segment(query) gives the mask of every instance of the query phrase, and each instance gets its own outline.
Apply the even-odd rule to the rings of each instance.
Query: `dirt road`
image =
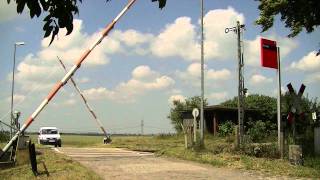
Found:
[[[92,169],[98,174],[105,179],[122,180],[137,179],[141,180],[148,179],[156,180],[161,179],[189,180],[198,179],[272,179],[280,179],[276,177],[271,178],[251,172],[247,171],[229,169],[212,167],[212,166],[181,160],[156,157],[151,153],[145,152],[138,152],[117,148],[60,148],[55,150],[58,152],[63,153],[71,157],[85,166]],[[279,178],[282,179],[287,179],[285,178]]]

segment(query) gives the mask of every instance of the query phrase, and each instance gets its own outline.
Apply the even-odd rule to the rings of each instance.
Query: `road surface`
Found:
[[[173,179],[177,180],[212,179],[247,179],[245,180],[254,179],[289,179],[284,177],[267,177],[261,174],[249,171],[230,169],[213,167],[213,166],[187,161],[181,160],[158,157],[154,156],[152,153],[146,152],[139,152],[116,148],[69,148],[65,147],[63,148],[54,148],[57,152],[62,153],[70,157],[79,162],[83,165],[91,169],[105,179],[122,180],[131,180],[135,179],[140,180],[152,179],[153,180],[169,180]]]

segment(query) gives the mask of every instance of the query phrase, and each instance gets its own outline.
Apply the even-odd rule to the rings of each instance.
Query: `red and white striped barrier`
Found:
[[[93,110],[88,103],[84,95],[81,91],[79,87],[77,85],[73,78],[71,76],[70,80],[73,85],[75,88],[77,92],[78,92],[86,106],[86,107],[93,117],[95,121],[99,127],[103,132],[106,138],[109,138],[106,131],[103,126],[101,122],[97,117]],[[60,58],[58,57],[57,57],[62,67],[65,71],[66,73],[67,71],[67,70],[64,64]]]
[[[11,139],[2,150],[3,151],[0,157],[6,152],[7,152],[10,147],[15,140],[17,139],[20,134],[24,132],[35,119],[39,114],[56,94],[67,82],[79,68],[80,68],[81,64],[96,46],[101,43],[101,42],[108,34],[113,28],[114,26],[117,22],[126,12],[133,4],[136,0],[130,0],[123,10],[118,14],[114,20],[103,29],[100,36],[94,44],[87,50],[86,50],[76,63],[65,75],[62,79],[61,81],[57,82],[57,83],[53,88],[48,95],[42,102],[38,107],[22,126]]]

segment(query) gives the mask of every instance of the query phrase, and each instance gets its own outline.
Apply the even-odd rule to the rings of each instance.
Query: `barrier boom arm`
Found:
[[[103,132],[106,138],[107,137],[108,137],[107,133],[102,124],[100,120],[99,120],[94,112],[88,103],[84,95],[81,91],[79,87],[77,85],[73,78],[71,76],[70,80],[74,87],[81,97],[86,107],[93,117],[99,127]],[[57,56],[58,60],[60,63],[62,67],[65,71],[66,73],[67,71],[67,70],[64,64],[61,59]]]
[[[5,152],[7,152],[10,147],[22,132],[24,132],[35,119],[39,114],[56,94],[67,82],[79,68],[80,68],[81,64],[96,46],[101,43],[101,42],[108,34],[113,28],[114,26],[117,22],[127,11],[134,3],[137,0],[130,0],[123,10],[115,17],[116,18],[102,30],[100,36],[97,40],[90,48],[85,51],[75,64],[65,75],[62,79],[61,81],[57,82],[57,83],[52,89],[48,95],[42,102],[38,107],[22,126],[11,139],[2,150],[3,151],[0,157],[2,157]]]

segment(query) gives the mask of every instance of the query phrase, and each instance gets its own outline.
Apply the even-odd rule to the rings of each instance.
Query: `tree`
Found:
[[[43,13],[47,14],[45,18],[43,19],[44,23],[43,28],[44,33],[44,37],[48,37],[51,33],[51,40],[49,45],[51,44],[58,33],[60,28],[66,28],[68,36],[73,30],[73,19],[74,15],[79,15],[78,3],[82,3],[82,0],[15,0],[17,7],[17,13],[20,14],[22,13],[26,5],[29,10],[31,19],[36,16],[39,17]],[[152,0],[152,2],[158,2],[161,9],[166,5],[166,0]],[[11,0],[7,0],[8,4],[12,1]],[[111,0],[106,0],[107,2]]]
[[[188,98],[184,102],[177,100],[173,101],[173,105],[170,110],[170,115],[169,113],[168,117],[171,121],[171,123],[174,127],[175,129],[178,133],[182,132],[182,128],[181,125],[183,122],[182,112],[185,111],[190,111],[190,114],[193,108],[200,108],[201,102],[201,97],[199,96],[196,96]],[[208,104],[206,98],[204,101],[204,105],[206,106]]]
[[[276,98],[264,95],[253,94],[245,98],[245,108],[248,109],[254,109],[258,112],[259,116],[258,119],[253,119],[253,120],[255,124],[255,121],[261,120],[267,124],[268,128],[275,129],[277,125],[277,102]],[[318,99],[313,100],[308,98],[308,97],[303,96],[301,102],[301,110],[306,113],[304,114],[306,115],[304,120],[302,121],[308,123],[306,124],[311,124],[312,122],[310,113],[315,111],[319,112],[320,110],[320,105],[317,100]],[[287,115],[290,111],[291,105],[293,101],[292,97],[288,92],[281,96],[281,110],[283,115]],[[237,107],[238,99],[239,98],[235,97],[234,98],[221,103],[220,105],[221,105],[229,107]]]
[[[314,31],[316,27],[320,25],[320,0],[257,0],[261,2],[258,8],[260,11],[260,17],[256,20],[256,24],[260,25],[262,28],[262,32],[266,31],[273,26],[275,16],[280,14],[281,21],[284,21],[286,28],[290,28],[290,32],[289,37],[295,37],[304,29],[309,33]],[[317,54],[318,56],[320,53],[320,48]]]
[[[245,108],[248,109],[256,109],[260,115],[259,114],[261,120],[268,121],[275,121],[276,123],[277,104],[277,102],[276,98],[264,95],[254,94],[250,95],[245,98]],[[238,99],[239,98],[235,97],[234,98],[221,103],[221,105],[229,107],[238,107]]]

